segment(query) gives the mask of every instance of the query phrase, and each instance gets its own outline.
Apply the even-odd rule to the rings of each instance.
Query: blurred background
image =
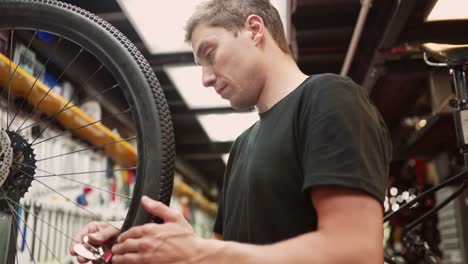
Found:
[[[348,76],[363,87],[381,113],[390,131],[394,148],[389,179],[389,188],[384,206],[387,213],[394,211],[420,193],[463,169],[463,160],[458,153],[450,101],[454,96],[452,78],[447,69],[428,66],[423,59],[422,44],[430,42],[450,44],[468,44],[468,0],[271,0],[281,15],[288,40],[295,59],[303,72],[309,75],[330,72]],[[218,197],[231,144],[236,137],[258,119],[256,111],[237,112],[212,89],[203,87],[201,80],[201,68],[195,65],[191,48],[185,43],[183,25],[200,0],[102,0],[98,1],[80,0],[64,0],[94,13],[112,24],[131,40],[148,60],[164,91],[174,125],[176,145],[176,178],[182,185],[176,184],[172,206],[180,209],[196,227],[197,232],[206,237],[210,236]],[[468,263],[468,197],[465,191],[461,196],[418,228],[419,237],[427,243],[433,253],[443,259],[444,263]],[[416,213],[426,212],[450,193],[455,186],[449,188],[420,202],[411,210],[395,216],[385,228],[386,234],[384,245],[388,253],[411,263],[425,263],[414,249],[405,245],[402,226],[415,219]],[[7,42],[8,34],[0,35],[0,53]],[[30,49],[31,53],[40,52]]]

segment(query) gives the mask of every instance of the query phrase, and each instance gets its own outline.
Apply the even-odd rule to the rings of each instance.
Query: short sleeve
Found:
[[[389,135],[383,120],[375,107],[361,88],[348,78],[334,77],[323,77],[313,92],[305,93],[308,97],[302,111],[301,129],[302,133],[302,162],[304,178],[303,186],[304,191],[316,186],[333,185],[347,187],[363,191],[378,199],[383,204],[387,182],[388,170],[391,154],[391,145]]]

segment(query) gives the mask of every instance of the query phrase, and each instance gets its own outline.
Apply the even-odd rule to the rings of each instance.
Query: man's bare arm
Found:
[[[383,219],[382,207],[377,200],[362,192],[340,187],[315,187],[311,192],[311,199],[317,211],[318,217],[318,230],[288,240],[270,245],[258,246],[238,243],[212,240],[205,240],[199,246],[202,253],[200,263],[299,263],[337,264],[341,263],[352,264],[368,264],[383,263],[383,250],[382,246],[383,236],[382,217]]]

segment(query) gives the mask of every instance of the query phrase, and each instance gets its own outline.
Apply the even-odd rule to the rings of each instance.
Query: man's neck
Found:
[[[283,54],[275,54],[278,56],[272,56],[265,66],[266,70],[266,75],[265,84],[256,105],[257,108],[260,113],[266,112],[299,86],[308,76],[301,72],[297,65],[292,58],[282,53]]]

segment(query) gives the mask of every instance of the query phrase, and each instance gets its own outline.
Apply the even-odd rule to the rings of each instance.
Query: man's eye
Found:
[[[207,56],[205,56],[208,62],[212,62],[213,56],[212,58],[213,50],[211,50],[205,55]]]

